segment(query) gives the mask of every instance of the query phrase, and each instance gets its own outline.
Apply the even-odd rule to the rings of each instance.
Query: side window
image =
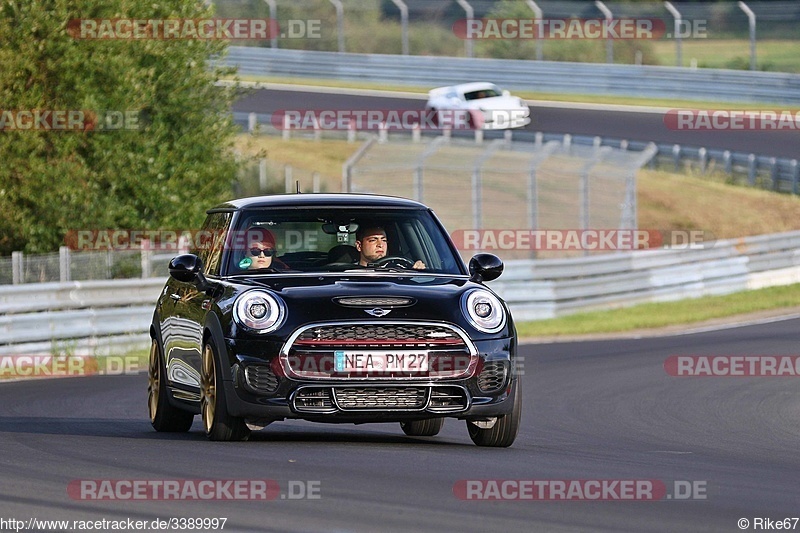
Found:
[[[201,235],[205,238],[197,240],[203,244],[192,252],[199,256],[203,262],[204,268],[204,274],[214,276],[219,275],[221,259],[227,232],[231,218],[231,214],[222,212],[220,213],[213,213],[208,216],[202,228]]]

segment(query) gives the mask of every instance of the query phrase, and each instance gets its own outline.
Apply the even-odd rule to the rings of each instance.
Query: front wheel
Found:
[[[481,428],[467,420],[467,426],[470,437],[475,444],[479,446],[496,447],[506,447],[511,446],[515,440],[519,429],[522,409],[521,384],[518,378],[515,385],[513,398],[514,404],[512,412],[506,415],[499,416],[493,426],[489,428]]]
[[[225,397],[225,393],[222,384],[221,374],[217,366],[214,350],[209,340],[203,347],[201,370],[201,413],[204,427],[207,437],[214,441],[243,441],[248,439],[250,431],[243,418],[235,417],[228,414]]]
[[[154,429],[159,432],[187,432],[191,427],[195,416],[191,413],[177,408],[170,404],[167,396],[168,392],[162,370],[163,366],[160,354],[160,349],[157,341],[152,338],[148,368],[148,406],[151,423]]]
[[[402,429],[407,436],[434,436],[438,434],[443,426],[444,420],[443,418],[433,418],[429,419],[409,421],[405,421],[400,423]]]

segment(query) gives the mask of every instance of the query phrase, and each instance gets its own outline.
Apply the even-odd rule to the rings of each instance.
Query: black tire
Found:
[[[228,414],[224,389],[217,384],[222,384],[221,373],[217,363],[216,351],[211,342],[209,341],[204,345],[201,360],[201,414],[204,429],[208,438],[213,441],[246,441],[249,437],[250,431],[243,418],[235,417]]]
[[[151,423],[154,429],[159,432],[186,432],[191,428],[194,418],[193,414],[175,407],[169,403],[166,381],[163,377],[165,368],[157,340],[152,339],[148,367],[148,407]]]
[[[434,436],[439,433],[444,423],[444,418],[432,418],[430,419],[409,421],[405,421],[400,423],[402,429],[407,436]]]
[[[522,411],[521,385],[518,378],[514,388],[514,406],[512,412],[506,415],[500,416],[492,427],[488,429],[482,429],[467,420],[467,426],[470,437],[475,444],[479,446],[496,447],[508,447],[512,445],[516,438],[519,429]]]

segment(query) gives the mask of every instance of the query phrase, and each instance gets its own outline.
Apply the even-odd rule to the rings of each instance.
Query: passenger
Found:
[[[245,256],[239,263],[239,267],[246,270],[269,269],[273,269],[277,270],[286,268],[285,264],[275,257],[276,253],[276,243],[275,238],[271,231],[258,227],[250,227],[246,233],[246,249]]]
[[[359,265],[367,267],[369,263],[373,263],[385,257],[388,249],[388,242],[385,230],[379,226],[365,226],[358,229],[356,233],[356,240],[355,245],[360,254]],[[422,261],[418,260],[412,264],[414,269],[426,269],[426,265]]]

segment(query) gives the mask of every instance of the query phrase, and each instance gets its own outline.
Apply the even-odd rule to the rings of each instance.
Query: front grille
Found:
[[[294,398],[294,405],[296,410],[302,412],[330,412],[335,410],[331,397],[330,388],[301,388],[296,394]]]
[[[290,341],[281,351],[281,361],[287,375],[294,378],[367,379],[417,379],[426,377],[436,379],[466,377],[473,374],[478,359],[475,348],[456,327],[437,323],[420,323],[355,322],[342,324],[320,324],[307,326],[291,337]],[[348,372],[336,371],[335,361],[337,352],[344,352],[344,357],[371,356],[382,357],[395,354],[410,356],[423,354],[427,356],[427,370],[417,370],[413,366],[403,367],[401,362],[388,371],[381,370],[380,361],[378,366],[355,369],[349,364]]]
[[[456,411],[466,409],[468,405],[466,392],[461,387],[436,387],[432,389],[430,398],[429,409],[439,411]]]
[[[427,402],[427,387],[349,387],[347,388],[335,388],[334,392],[337,404],[343,409],[423,409]]]
[[[369,344],[374,345],[387,345],[428,343],[441,344],[456,344],[463,345],[462,339],[456,332],[449,328],[435,325],[393,324],[356,324],[350,325],[320,326],[307,329],[296,339],[295,344],[306,345],[336,343],[341,346]]]
[[[384,297],[376,296],[374,297],[341,297],[335,298],[335,301],[341,305],[351,307],[399,307],[410,306],[416,301],[412,298],[390,297]]]
[[[245,378],[249,387],[258,392],[270,393],[275,391],[278,387],[278,378],[273,372],[270,366],[266,365],[260,365],[253,364],[245,366]]]
[[[489,361],[484,364],[483,368],[478,377],[478,388],[484,393],[495,391],[501,388],[505,384],[506,378],[506,364],[502,361]]]

